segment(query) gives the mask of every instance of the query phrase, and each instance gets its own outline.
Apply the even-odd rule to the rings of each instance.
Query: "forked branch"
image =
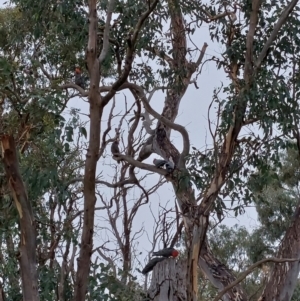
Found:
[[[141,87],[135,84],[130,83],[126,83],[121,87],[124,88],[131,88],[135,90],[139,96],[147,112],[166,125],[170,128],[174,130],[179,132],[182,136],[183,142],[183,148],[182,152],[180,156],[179,164],[179,167],[184,167],[184,160],[189,153],[190,149],[190,144],[188,132],[186,131],[185,127],[178,124],[174,123],[162,116],[152,108],[148,102],[143,90]]]
[[[162,116],[152,108],[149,104],[146,96],[142,88],[139,86],[135,84],[126,82],[121,86],[120,86],[118,90],[131,89],[135,90],[137,94],[142,102],[147,112],[166,125],[170,128],[174,130],[179,132],[182,136],[183,140],[183,148],[182,152],[180,156],[179,164],[179,167],[184,167],[184,160],[189,153],[190,149],[190,145],[189,136],[187,131],[184,126],[174,123]],[[101,87],[101,92],[109,91],[112,88],[108,86],[104,87]]]

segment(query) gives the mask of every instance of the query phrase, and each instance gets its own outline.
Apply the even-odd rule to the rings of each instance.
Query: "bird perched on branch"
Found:
[[[142,275],[143,273],[144,275],[153,270],[153,269],[157,263],[162,261],[166,259],[167,258],[161,257],[154,257],[156,258],[152,258],[144,268],[142,271]]]
[[[156,167],[161,168],[165,167],[165,168],[169,174],[170,173],[174,170],[174,167],[175,169],[174,163],[169,161],[157,159],[154,159],[153,162]]]
[[[113,159],[115,159],[118,163],[120,163],[118,162],[123,160],[120,158],[118,158],[119,153],[120,155],[119,144],[119,140],[117,139],[112,143],[111,148],[111,152],[113,155]]]
[[[154,137],[152,136],[150,136],[143,145],[139,153],[137,160],[141,162],[147,159],[152,153],[152,145]]]
[[[153,256],[161,256],[166,258],[171,257],[172,257],[176,258],[179,254],[179,252],[175,249],[171,247],[169,248],[165,248],[156,252],[153,252]]]
[[[75,70],[75,84],[79,86],[83,89],[85,89],[85,80],[82,75],[81,70],[79,67],[76,67]]]

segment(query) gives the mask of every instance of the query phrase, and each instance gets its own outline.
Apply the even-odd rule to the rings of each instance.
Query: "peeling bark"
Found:
[[[16,147],[15,142],[13,137],[8,135],[3,135],[1,138],[1,143],[3,162],[9,182],[12,194],[19,216],[21,233],[20,242],[20,254],[19,258],[22,284],[23,298],[24,300],[39,301],[37,268],[36,247],[36,236],[35,221],[30,201],[28,199],[27,192],[20,173]]]

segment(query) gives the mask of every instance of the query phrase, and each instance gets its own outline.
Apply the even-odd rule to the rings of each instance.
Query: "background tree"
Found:
[[[288,149],[280,154],[280,163],[277,168],[271,163],[268,173],[258,174],[252,176],[249,183],[253,193],[253,202],[257,209],[259,224],[251,231],[237,225],[233,227],[229,227],[225,225],[218,227],[213,226],[210,234],[209,234],[212,250],[216,256],[232,270],[233,270],[237,277],[252,264],[267,257],[272,257],[276,256],[280,242],[284,236],[285,232],[291,224],[292,217],[296,209],[299,198],[299,155],[296,145],[292,144]],[[268,264],[263,264],[248,277],[244,284],[246,290],[251,300],[258,299],[267,281],[271,266]],[[216,290],[207,284],[208,289],[199,288],[203,299],[209,295],[212,299],[216,294]],[[292,300],[299,300],[299,281],[293,296]],[[200,283],[207,283],[206,277],[201,277]]]

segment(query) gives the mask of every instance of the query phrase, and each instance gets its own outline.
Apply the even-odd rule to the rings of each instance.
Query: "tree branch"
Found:
[[[165,176],[168,174],[166,170],[164,169],[157,168],[153,165],[143,163],[139,161],[133,159],[132,157],[120,154],[118,154],[118,158],[122,159],[124,160],[130,164],[134,165],[134,166],[144,170],[146,170],[157,173],[161,175]]]
[[[97,7],[97,0],[88,0],[89,17],[88,44],[86,56],[88,69],[90,76],[89,103],[90,120],[89,137],[84,170],[84,176],[83,189],[84,201],[83,208],[84,210],[82,226],[80,248],[79,256],[77,261],[78,265],[74,287],[73,301],[80,301],[85,300],[89,279],[93,243],[94,225],[95,213],[96,195],[96,169],[99,156],[100,140],[100,131],[101,119],[103,112],[103,108],[101,105],[101,96],[99,92],[100,73],[99,62],[97,58],[97,28],[98,24]]]
[[[139,33],[141,30],[144,23],[147,18],[155,8],[159,0],[154,0],[149,6],[148,10],[142,14],[137,24],[133,33],[132,38],[128,37],[128,47],[126,56],[125,61],[125,65],[124,70],[122,74],[116,82],[112,85],[110,90],[109,91],[102,99],[102,106],[104,107],[115,94],[118,90],[121,85],[126,81],[128,76],[130,72],[131,71],[134,54],[135,46]]]
[[[207,11],[200,6],[199,10],[205,14],[208,18],[201,18],[201,20],[205,21],[203,22],[209,23],[213,21],[215,21],[230,15],[235,14],[236,10],[227,12],[227,11],[223,13],[217,14],[219,15],[214,15],[214,16],[212,15]]]
[[[116,269],[114,261],[109,257],[107,256],[100,250],[101,246],[99,247],[94,250],[93,249],[93,254],[96,250],[100,256],[109,263],[111,267],[113,270],[113,276],[116,277],[117,273],[116,274]]]
[[[252,265],[244,272],[234,281],[223,289],[213,300],[214,301],[216,301],[221,300],[222,296],[228,291],[235,286],[245,279],[249,274],[253,272],[254,269],[258,267],[262,264],[268,262],[282,263],[285,262],[292,262],[299,261],[299,259],[293,259],[285,258],[281,259],[277,258],[267,258],[262,260],[261,260]]]
[[[202,47],[201,51],[200,52],[199,58],[197,60],[195,64],[196,68],[198,68],[202,61],[205,54],[206,50],[208,46],[209,45],[205,42]]]
[[[266,56],[269,48],[277,36],[277,35],[279,31],[282,27],[285,22],[286,22],[288,17],[292,11],[294,7],[295,7],[299,0],[292,0],[287,6],[283,12],[282,13],[269,38],[264,46],[255,63],[255,69],[258,69]]]
[[[258,17],[259,11],[262,1],[263,0],[253,0],[252,3],[252,9],[250,17],[250,21],[249,30],[247,34],[246,41],[246,53],[245,58],[244,77],[245,81],[248,86],[252,75],[253,67],[253,44],[255,32],[258,21]]]
[[[136,183],[134,179],[130,178],[129,179],[122,181],[117,182],[113,184],[105,181],[99,180],[95,180],[95,183],[98,184],[104,185],[110,188],[115,188],[122,187],[125,185],[131,184],[135,184]],[[71,180],[66,184],[66,188],[69,186],[78,182],[83,182],[84,178],[83,177],[79,177]]]
[[[148,46],[144,48],[146,49],[146,50],[154,54],[161,59],[164,60],[171,66],[174,64],[174,60],[164,52],[159,50],[157,47],[152,47]]]
[[[179,132],[182,136],[183,140],[183,148],[182,152],[180,156],[182,159],[179,160],[179,166],[182,167],[184,166],[184,158],[189,154],[190,148],[190,144],[188,132],[186,131],[185,127],[178,124],[174,123],[162,116],[152,108],[149,104],[146,96],[144,93],[143,89],[139,86],[135,84],[127,82],[120,86],[118,90],[122,90],[127,88],[130,89],[134,89],[137,93],[145,108],[147,112],[166,125],[170,128],[174,130]],[[100,88],[101,92],[110,91],[112,88],[108,86],[103,87],[103,86]]]
[[[154,135],[156,131],[151,128],[152,122],[150,118],[149,114],[145,109],[145,112],[141,113],[140,116],[144,118],[144,120],[143,124],[144,128],[149,135]],[[164,87],[155,87],[150,93],[147,99],[147,102],[150,103],[151,99],[156,91],[162,89],[164,89]]]
[[[109,46],[109,40],[110,24],[114,7],[115,7],[115,0],[110,0],[108,4],[107,15],[105,27],[103,35],[103,47],[101,52],[99,56],[99,61],[100,67],[108,52]]]
[[[58,87],[61,89],[66,89],[71,88],[77,90],[79,93],[80,91],[81,96],[86,97],[87,97],[89,93],[79,86],[74,83],[65,83],[67,84],[61,85]]]
[[[184,158],[189,154],[190,148],[190,144],[189,137],[188,133],[184,127],[178,124],[174,123],[162,116],[152,108],[149,104],[142,88],[135,84],[131,83],[126,83],[121,87],[125,88],[127,87],[136,90],[147,112],[166,125],[170,128],[177,131],[182,135],[183,141],[183,148],[182,152],[180,156],[181,158],[179,161],[179,166],[182,167],[184,166]]]

